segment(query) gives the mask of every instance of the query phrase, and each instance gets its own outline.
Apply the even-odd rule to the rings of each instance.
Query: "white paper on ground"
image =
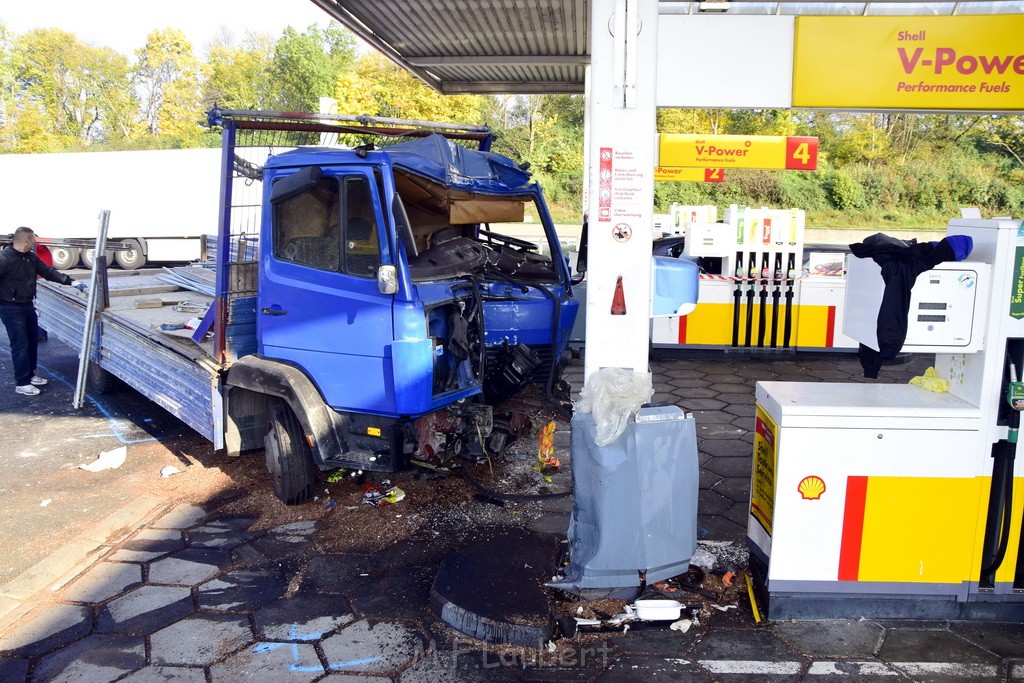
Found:
[[[111,451],[102,452],[95,461],[87,464],[80,464],[78,468],[92,472],[99,472],[108,469],[115,469],[120,467],[126,460],[126,446],[121,446]]]

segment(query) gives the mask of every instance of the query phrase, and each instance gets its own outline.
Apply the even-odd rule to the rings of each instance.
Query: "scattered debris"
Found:
[[[733,580],[735,577],[735,573],[731,571],[726,571],[722,577],[722,583],[724,587],[731,587],[733,584]]]
[[[102,452],[93,463],[80,464],[78,468],[92,472],[98,472],[109,469],[117,469],[126,461],[126,446],[121,446],[111,451]]]
[[[330,509],[336,506],[338,501],[330,500],[325,503],[324,508],[326,509]]]
[[[327,483],[336,483],[343,480],[348,475],[349,471],[345,468],[341,468],[337,470],[328,475],[326,479]]]
[[[178,468],[172,465],[170,465],[165,467],[160,470],[160,474],[161,478],[167,478],[175,474],[181,473],[183,471]]]
[[[687,618],[683,618],[674,622],[669,626],[670,630],[679,631],[686,634],[693,625],[693,621]]]
[[[396,486],[389,486],[386,488],[381,488],[366,484],[366,491],[363,497],[363,503],[377,507],[397,503],[405,498],[405,492],[400,488]],[[381,485],[387,485],[391,483],[386,480]]]
[[[557,470],[560,466],[560,462],[554,455],[554,435],[556,428],[556,423],[550,420],[541,430],[539,436],[539,443],[537,455],[540,465],[534,468],[542,472],[542,474],[549,474],[549,470]]]
[[[41,507],[45,507],[49,505],[52,501],[52,499],[45,499],[41,501],[40,506]]]
[[[719,611],[725,612],[731,609],[737,609],[737,605],[735,604],[723,605],[725,606],[714,604],[709,605],[715,609]]]

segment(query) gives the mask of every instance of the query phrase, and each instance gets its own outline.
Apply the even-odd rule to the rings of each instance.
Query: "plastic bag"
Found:
[[[606,446],[622,434],[630,416],[638,411],[654,394],[652,376],[650,372],[643,373],[619,368],[602,368],[592,374],[580,393],[580,399],[575,405],[575,410],[584,413],[592,413],[596,424],[595,444],[599,446]]]

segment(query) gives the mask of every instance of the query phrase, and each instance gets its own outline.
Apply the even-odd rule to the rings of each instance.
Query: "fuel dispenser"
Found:
[[[949,382],[947,393],[934,393],[912,384],[758,382],[748,536],[751,569],[769,618],[900,618],[1016,620],[1024,618],[1024,552],[1021,545],[1024,470],[1017,455],[1017,433],[1024,392],[1019,372],[1024,366],[1024,231],[1019,220],[956,220],[949,221],[946,234],[970,235],[975,246],[967,262],[945,263],[920,275],[913,287],[905,352],[936,352],[936,374]],[[878,268],[855,266],[851,257],[846,306],[850,322],[844,332],[870,346],[873,334],[858,322],[877,312],[880,293]]]

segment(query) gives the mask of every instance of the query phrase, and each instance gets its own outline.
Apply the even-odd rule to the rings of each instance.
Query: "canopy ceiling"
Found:
[[[362,39],[437,90],[447,94],[470,93],[583,93],[586,66],[589,61],[590,2],[586,0],[311,0]],[[915,0],[880,2],[828,2],[812,1],[766,2],[749,0],[660,1],[661,14],[778,15],[901,15],[1024,14],[1024,1],[981,0],[954,2],[922,2]]]

